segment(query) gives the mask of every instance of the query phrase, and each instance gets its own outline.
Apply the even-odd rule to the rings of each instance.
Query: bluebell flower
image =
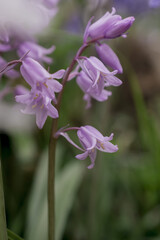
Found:
[[[149,2],[149,6],[153,8],[155,8],[160,7],[160,0],[150,0]]]

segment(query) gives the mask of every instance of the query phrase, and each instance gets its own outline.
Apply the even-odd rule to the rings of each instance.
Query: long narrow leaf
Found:
[[[28,214],[27,219],[26,240],[47,240],[47,224],[48,220],[47,213],[47,160],[47,154],[44,154],[41,160],[35,179],[31,193],[29,204]],[[56,175],[55,189],[56,201],[56,240],[60,240],[62,238],[66,223],[68,215],[73,204],[73,202],[76,197],[77,190],[81,181],[82,177],[83,170],[82,166],[79,161],[75,160],[65,165],[63,169],[58,171]],[[61,159],[57,159],[58,162]]]
[[[3,188],[2,170],[1,167],[1,159],[0,162],[0,240],[7,240],[7,233],[6,224],[5,209],[4,197]]]
[[[24,240],[16,234],[10,230],[9,229],[7,230],[8,236],[8,240]]]

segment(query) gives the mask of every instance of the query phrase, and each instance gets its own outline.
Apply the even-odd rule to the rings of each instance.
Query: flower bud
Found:
[[[104,39],[102,38],[109,39],[116,38],[122,36],[131,26],[135,19],[133,18],[135,17],[130,17],[123,19],[122,18],[120,15],[114,15],[116,11],[114,8],[113,8],[111,13],[108,12],[96,22],[89,26],[88,31],[88,36],[90,36],[92,40],[93,39]]]
[[[96,50],[100,58],[105,65],[107,65],[113,69],[118,71],[118,73],[122,73],[123,71],[122,67],[118,58],[114,51],[106,44],[97,45],[99,44],[96,45]]]

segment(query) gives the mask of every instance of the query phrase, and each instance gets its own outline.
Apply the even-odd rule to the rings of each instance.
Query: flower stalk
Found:
[[[56,150],[56,146],[57,138],[56,133],[58,130],[58,118],[54,119],[53,118],[52,125],[51,133],[50,137],[49,150],[48,169],[48,240],[55,240],[55,170]],[[76,54],[72,61],[63,78],[62,85],[63,86],[62,90],[59,94],[58,96],[56,108],[58,111],[59,113],[62,97],[65,85],[69,77],[69,76],[73,69],[76,63],[76,61],[78,58],[89,45],[89,42],[88,44],[84,43],[79,49]]]
[[[7,233],[6,221],[5,210],[4,196],[3,187],[2,171],[1,164],[1,160],[0,162],[0,239],[7,240],[8,240]]]
[[[56,144],[56,139],[51,136],[49,146],[49,153],[48,170],[48,240],[55,240],[55,162]]]
[[[115,38],[121,36],[126,37],[125,33],[130,27],[134,20],[133,16],[124,20],[118,15],[114,17],[115,9],[113,9],[111,14],[108,13],[95,23],[91,25],[92,17],[88,23],[84,35],[83,42],[82,46],[78,50],[69,67],[66,71],[63,77],[62,84],[62,88],[58,95],[57,102],[55,106],[58,113],[60,110],[61,102],[64,88],[76,63],[78,62],[84,72],[87,66],[83,66],[85,60],[87,65],[89,65],[94,74],[96,70],[95,82],[92,78],[93,77],[93,73],[91,77],[92,85],[89,89],[90,90],[96,86],[100,91],[103,95],[110,94],[102,88],[109,85],[118,86],[122,83],[120,80],[113,76],[119,71],[117,70],[111,73],[110,73],[99,60],[93,57],[87,60],[87,58],[81,57],[81,55],[87,47],[94,43],[100,44],[99,41],[103,39],[107,39]],[[55,190],[54,188],[55,174],[56,142],[58,137],[57,133],[58,129],[58,118],[54,118],[52,122],[52,127],[49,146],[49,155],[48,178],[48,240],[55,240]],[[83,153],[76,156],[78,159],[83,160],[88,156],[89,156],[91,160],[91,165],[87,168],[91,169],[94,165],[96,154],[96,149],[107,152],[114,152],[118,150],[118,147],[109,142],[113,138],[113,134],[109,137],[104,137],[94,128],[90,126],[86,126],[78,130],[79,138],[83,146],[85,151]],[[121,66],[117,57],[110,48],[104,47],[107,48],[107,52],[110,51],[110,55],[116,59],[116,66],[109,62],[110,66],[111,64],[113,68],[120,68],[121,73]],[[70,143],[77,147],[69,137],[64,131],[71,130],[71,128],[63,130],[63,134]],[[84,137],[88,140],[88,144],[92,143],[91,146],[86,146],[83,142]],[[106,100],[106,97],[101,98],[98,95],[97,100],[102,101]],[[91,91],[90,94],[94,96],[95,92]],[[90,95],[87,103],[90,105]],[[97,83],[100,78],[102,83]],[[97,80],[97,74],[99,74],[99,78]],[[104,74],[100,74],[102,70]],[[90,37],[89,41],[86,40]],[[111,21],[107,20],[111,18]],[[110,23],[114,23],[114,26]],[[109,75],[108,78],[105,76]]]
[[[50,138],[49,149],[48,169],[48,240],[55,240],[55,169],[56,153],[56,149],[57,135],[56,134],[58,130],[58,118],[54,118],[52,122],[52,126]],[[91,40],[83,43],[81,47],[78,50],[69,67],[66,71],[63,78],[62,85],[62,90],[59,92],[57,100],[56,108],[59,113],[60,110],[61,102],[64,89],[70,74],[73,70],[74,67],[77,62],[77,61],[86,48],[88,47],[99,40],[100,39],[93,39]]]

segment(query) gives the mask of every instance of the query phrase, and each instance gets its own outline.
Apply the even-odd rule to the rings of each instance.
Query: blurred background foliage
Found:
[[[94,126],[106,135],[115,132],[114,142],[119,145],[119,151],[114,154],[107,154],[99,153],[94,170],[88,170],[89,159],[83,162],[74,159],[77,151],[63,139],[59,139],[57,151],[56,182],[56,240],[160,240],[160,234],[160,43],[160,9],[149,9],[147,0],[136,1],[122,0],[113,1],[101,0],[78,0],[62,0],[59,5],[59,12],[47,31],[38,40],[43,46],[48,47],[53,44],[57,47],[53,55],[54,62],[50,68],[50,73],[61,68],[67,68],[82,41],[83,32],[89,18],[93,15],[97,18],[101,16],[114,5],[117,9],[118,13],[124,16],[134,15],[136,20],[126,39],[111,40],[109,43],[120,58],[125,73],[119,77],[123,80],[123,85],[117,88],[112,88],[113,95],[104,103],[94,102],[90,110],[84,110],[85,104],[82,99],[83,95],[74,80],[67,84],[63,99],[59,122],[59,127],[69,124],[73,126],[79,126],[89,124]],[[3,170],[8,228],[14,231],[27,240],[47,240],[47,152],[51,123],[51,119],[48,119],[43,130],[39,131],[36,126],[34,117],[21,114],[18,106],[13,103],[13,96],[9,95],[0,104],[0,127],[1,155]],[[92,47],[85,52],[86,56],[96,55],[95,49]],[[7,80],[3,78],[0,84],[1,89]],[[19,83],[24,83],[23,79],[19,79]]]

